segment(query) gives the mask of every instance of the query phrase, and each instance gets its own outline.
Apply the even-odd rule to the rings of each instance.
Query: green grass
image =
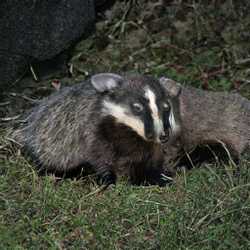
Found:
[[[32,167],[21,157],[16,157],[0,163],[0,249],[248,249],[250,245],[250,170],[248,161],[242,162],[239,173],[226,166],[207,165],[189,172],[180,173],[176,179],[175,184],[164,188],[154,186],[148,187],[137,187],[119,183],[115,186],[110,186],[106,191],[100,191],[98,187],[88,179],[76,180],[67,179],[59,181],[52,176],[39,177]]]

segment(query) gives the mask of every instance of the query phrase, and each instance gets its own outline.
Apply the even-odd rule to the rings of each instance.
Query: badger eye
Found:
[[[163,103],[163,106],[164,110],[169,111],[170,109],[170,105],[167,103]]]
[[[143,106],[139,103],[133,103],[132,107],[133,105],[133,110],[138,113],[142,112],[143,110]]]

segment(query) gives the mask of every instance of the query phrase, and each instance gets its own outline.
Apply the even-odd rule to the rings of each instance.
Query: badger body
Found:
[[[41,170],[60,172],[66,172],[79,168],[92,168],[97,174],[102,182],[109,184],[115,182],[118,176],[127,176],[133,184],[146,183],[164,185],[166,181],[162,179],[164,158],[162,149],[161,141],[167,140],[171,130],[170,121],[171,106],[169,102],[170,98],[160,82],[152,77],[140,76],[123,77],[119,75],[108,73],[94,75],[90,80],[71,87],[67,87],[46,98],[36,107],[32,109],[24,124],[14,134],[15,140],[21,144],[24,151],[30,154]]]

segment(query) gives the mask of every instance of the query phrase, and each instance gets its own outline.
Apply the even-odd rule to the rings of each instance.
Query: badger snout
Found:
[[[169,132],[167,131],[168,132],[163,132],[158,135],[153,133],[154,132],[148,133],[147,132],[146,138],[148,141],[160,143],[166,143],[169,139]]]
[[[153,132],[149,133],[145,136],[148,138],[146,139],[150,141],[154,141],[155,137],[153,133],[151,133]]]
[[[160,142],[162,143],[166,143],[169,139],[169,132],[165,132],[161,134],[159,138]]]

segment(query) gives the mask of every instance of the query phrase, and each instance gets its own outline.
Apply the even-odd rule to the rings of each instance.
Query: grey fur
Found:
[[[250,149],[250,101],[236,93],[206,91],[187,86],[182,86],[173,80],[165,78],[164,84],[168,92],[177,93],[181,87],[183,89],[178,97],[178,105],[175,105],[173,109],[174,113],[178,118],[183,133],[179,133],[179,138],[173,143],[169,142],[164,146],[165,150],[165,161],[169,163],[167,165],[169,171],[175,172],[174,166],[178,163],[178,158],[183,155],[183,151],[188,153],[193,151],[198,145],[220,145],[228,150],[233,158],[240,159],[241,154]],[[170,169],[173,164],[173,170]]]
[[[104,92],[110,90],[114,88],[119,87],[119,83],[124,79],[119,75],[111,73],[101,73],[96,75],[95,75],[91,77],[91,82],[92,84],[98,92]]]
[[[131,182],[136,184],[146,181],[152,184],[165,184],[161,177],[163,170],[163,153],[161,145],[158,143],[146,141],[124,125],[116,123],[113,118],[108,116],[102,112],[102,99],[105,98],[105,94],[99,93],[91,86],[90,81],[78,84],[72,87],[67,87],[50,96],[42,101],[38,106],[31,110],[30,114],[21,128],[14,133],[14,137],[19,143],[23,145],[23,150],[31,154],[40,168],[50,171],[65,172],[81,167],[85,168],[91,165],[96,173],[105,181],[109,183],[113,183],[117,176],[129,176]],[[132,93],[139,90],[144,86],[154,81],[155,84],[160,86],[159,82],[153,78],[140,76],[124,77],[126,84],[125,88],[130,88]]]

